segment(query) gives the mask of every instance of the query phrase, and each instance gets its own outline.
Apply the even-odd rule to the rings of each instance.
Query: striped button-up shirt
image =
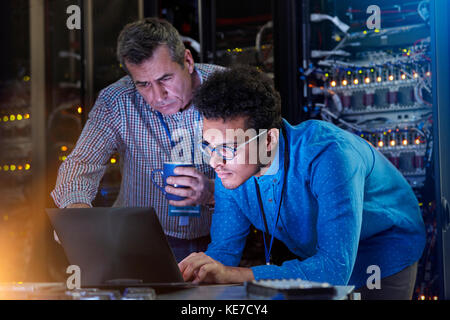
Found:
[[[209,234],[211,219],[211,211],[206,207],[202,207],[201,216],[189,218],[189,224],[180,223],[180,218],[168,216],[168,202],[163,194],[151,181],[151,174],[154,169],[162,169],[164,161],[180,161],[180,150],[185,161],[191,162],[193,153],[195,157],[195,167],[209,178],[214,178],[214,171],[203,158],[197,143],[201,138],[203,122],[195,106],[172,115],[161,115],[176,145],[173,149],[170,140],[161,122],[157,112],[150,107],[138,92],[130,76],[126,76],[101,91],[95,105],[89,114],[89,118],[74,149],[60,167],[55,189],[51,193],[56,205],[61,208],[73,203],[92,203],[98,191],[99,183],[105,172],[111,155],[118,151],[121,160],[122,178],[120,191],[114,206],[129,207],[154,207],[165,232],[169,236],[186,239],[193,239]],[[203,82],[211,74],[222,67],[196,63],[195,69]]]

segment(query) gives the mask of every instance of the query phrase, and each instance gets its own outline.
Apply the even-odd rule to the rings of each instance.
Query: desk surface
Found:
[[[0,299],[25,300],[73,300],[75,296],[73,291],[68,291],[64,283],[0,283]],[[247,295],[246,289],[244,285],[205,285],[192,288],[182,289],[165,293],[156,294],[156,300],[258,300],[256,299],[250,299]],[[334,300],[344,300],[350,297],[354,288],[353,286],[336,286],[337,294]],[[97,293],[103,299],[121,299],[122,297],[117,290],[102,290]],[[90,291],[90,298],[95,300],[96,293],[95,288],[94,291]]]
[[[158,295],[156,300],[252,300],[247,295],[246,290],[244,285],[208,285],[206,286],[200,286],[196,288],[183,289],[183,290]],[[354,287],[352,286],[336,286],[337,294],[334,300],[346,300],[353,291]]]

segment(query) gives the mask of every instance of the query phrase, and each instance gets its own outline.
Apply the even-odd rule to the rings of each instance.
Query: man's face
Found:
[[[228,189],[234,189],[241,185],[251,177],[260,171],[260,166],[257,160],[257,140],[254,140],[241,147],[237,150],[236,157],[232,160],[225,160],[214,151],[211,156],[210,164],[216,172],[218,177],[220,178],[224,187]],[[249,135],[246,140],[245,117],[240,117],[233,120],[224,121],[222,120],[212,120],[204,119],[203,134],[203,140],[213,147],[227,146],[235,148],[249,140]],[[231,133],[236,132],[235,138]],[[263,135],[261,140],[265,140]]]
[[[191,54],[189,50],[185,50],[184,68],[176,62],[172,61],[167,45],[160,45],[154,52],[151,58],[138,65],[126,62],[126,66],[129,71],[138,91],[149,105],[154,109],[166,115],[175,114],[190,104],[193,93],[193,81],[191,76],[194,71],[194,62]]]

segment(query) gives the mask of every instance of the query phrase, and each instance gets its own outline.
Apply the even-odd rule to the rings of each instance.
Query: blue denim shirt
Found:
[[[379,267],[383,278],[398,272],[417,261],[421,257],[425,243],[425,228],[417,200],[410,186],[398,170],[377,150],[363,139],[324,121],[311,120],[294,127],[283,120],[283,126],[289,146],[288,165],[280,217],[277,225],[274,229],[282,181],[285,176],[283,164],[285,156],[284,146],[285,140],[281,133],[278,151],[279,163],[277,168],[269,168],[270,174],[251,178],[234,190],[225,189],[217,177],[215,184],[215,210],[212,221],[211,234],[212,240],[206,254],[228,266],[235,266],[239,264],[251,223],[259,230],[265,230],[256,194],[255,180],[259,185],[269,230],[275,237],[283,242],[299,259],[284,262],[281,266],[271,265],[254,266],[252,270],[256,280],[265,279],[299,278],[312,281],[327,282],[334,285],[347,285],[364,286],[370,274],[367,269],[371,264]]]

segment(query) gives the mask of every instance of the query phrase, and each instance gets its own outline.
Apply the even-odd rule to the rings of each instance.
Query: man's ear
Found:
[[[185,67],[187,67],[190,74],[192,74],[194,70],[194,60],[192,54],[189,49],[186,49],[184,59]]]
[[[279,140],[279,138],[280,130],[276,128],[271,128],[273,129],[268,130],[267,134],[266,143],[266,147],[268,152],[270,151],[274,151],[278,144]]]

